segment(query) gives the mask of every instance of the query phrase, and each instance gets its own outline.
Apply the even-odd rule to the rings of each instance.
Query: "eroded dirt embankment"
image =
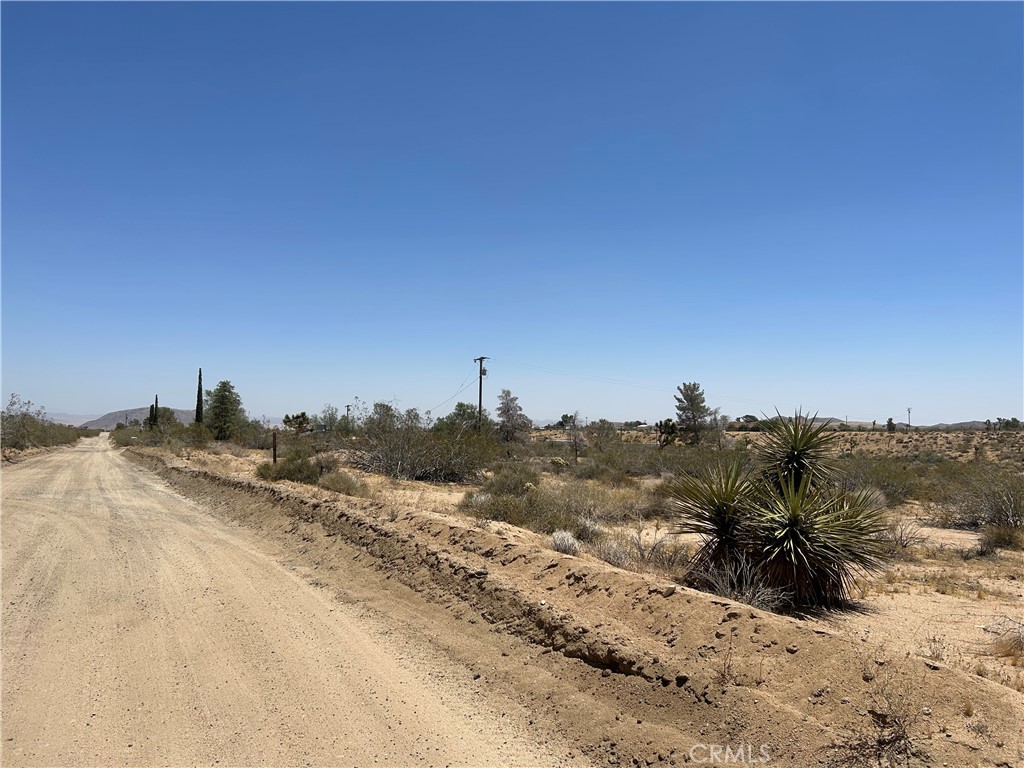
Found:
[[[290,534],[307,565],[309,578],[329,587],[339,573],[335,560],[343,550],[474,624],[481,618],[497,629],[561,657],[587,665],[573,679],[589,696],[611,700],[616,722],[593,749],[609,762],[687,762],[695,745],[754,745],[755,754],[763,744],[775,765],[826,765],[831,744],[849,742],[851,732],[887,734],[878,724],[905,718],[920,759],[948,765],[1016,765],[1022,760],[1024,697],[995,683],[915,657],[896,657],[885,649],[641,575],[620,571],[595,560],[561,555],[544,547],[539,536],[502,524],[489,524],[412,509],[387,509],[376,501],[339,496],[330,501],[315,498],[302,487],[227,477],[189,466],[163,453],[133,449],[131,458],[162,475],[173,487],[219,515],[274,534]],[[581,717],[568,702],[548,702],[546,717]],[[511,671],[504,680],[496,673],[495,684],[516,685]],[[330,547],[339,538],[355,549]]]

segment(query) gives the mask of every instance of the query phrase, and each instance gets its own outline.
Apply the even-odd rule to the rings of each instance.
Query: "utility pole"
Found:
[[[908,427],[908,431],[910,431],[911,427],[911,407],[907,408],[908,419],[907,423]]]
[[[482,427],[482,395],[483,379],[487,372],[483,365],[484,360],[489,359],[487,356],[482,356],[473,360],[479,364],[479,384],[478,407],[478,415],[476,428],[478,432]]]

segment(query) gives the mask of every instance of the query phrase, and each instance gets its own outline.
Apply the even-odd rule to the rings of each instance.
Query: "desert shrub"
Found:
[[[611,535],[597,540],[588,545],[587,550],[590,554],[616,567],[626,569],[635,570],[635,552],[629,540],[620,535]]]
[[[534,469],[527,464],[520,462],[507,462],[499,465],[496,471],[484,484],[481,489],[482,492],[495,495],[502,495],[523,496],[530,490],[538,485],[540,481],[540,476]]]
[[[914,700],[912,683],[898,682],[895,674],[891,673],[870,691],[870,705],[865,719],[842,742],[831,744],[831,753],[826,764],[830,768],[893,768],[911,765],[913,758],[925,757],[922,747],[930,737],[926,727],[921,725],[923,710]]]
[[[368,485],[362,479],[342,470],[336,470],[323,475],[319,479],[319,486],[346,495],[356,497],[368,497],[370,493]]]
[[[90,430],[52,422],[47,416],[44,408],[35,406],[31,401],[23,401],[18,394],[11,394],[7,406],[0,414],[0,438],[4,448],[20,450],[35,447],[46,447],[75,444],[82,436],[97,436],[101,430]]]
[[[140,437],[145,437],[144,433],[149,431],[136,427],[125,427],[119,424],[116,428],[109,433],[109,439],[116,447],[127,447],[133,445],[145,444],[140,442]]]
[[[590,459],[581,462],[573,467],[572,473],[574,477],[585,480],[596,480],[611,485],[623,485],[630,482],[630,478],[623,469],[603,462],[598,459]]]
[[[1002,615],[995,624],[987,629],[998,636],[990,643],[989,651],[996,656],[1018,658],[1024,657],[1024,622],[1020,619]]]
[[[862,455],[844,456],[837,465],[846,479],[847,486],[852,489],[862,489],[873,488],[883,492],[887,505],[901,505],[910,498],[919,497],[923,482],[919,474],[913,471],[906,460]]]
[[[283,458],[275,464],[268,462],[261,464],[257,467],[256,473],[259,478],[272,481],[287,480],[314,485],[318,484],[321,478],[335,469],[338,463],[337,458],[329,454],[315,453],[308,447],[301,445],[296,445],[288,449]]]
[[[703,541],[694,558],[694,571],[697,575],[733,570],[746,561],[766,587],[787,593],[794,605],[831,606],[847,602],[857,572],[879,569],[887,553],[883,535],[887,522],[874,495],[870,491],[852,492],[843,489],[830,448],[837,433],[828,431],[828,423],[815,424],[813,418],[797,413],[792,420],[780,419],[764,423],[765,438],[758,449],[758,463],[751,469],[740,455],[728,457],[676,482],[672,489],[678,520],[676,532],[698,534]]]
[[[957,521],[966,527],[985,525],[1020,529],[1024,529],[1024,476],[1018,473],[993,467],[971,478],[949,496],[946,503],[955,510]]]
[[[1005,525],[993,524],[982,527],[978,548],[982,554],[993,554],[999,549],[1024,550],[1024,528]]]
[[[638,519],[630,532],[629,541],[633,548],[637,567],[659,571],[680,582],[686,579],[691,568],[692,551],[690,545],[677,539],[663,530],[660,522],[656,522],[648,535],[649,525],[642,519]]]
[[[581,552],[581,544],[570,531],[562,530],[556,530],[551,537],[551,545],[554,550],[564,554],[577,555]]]
[[[572,530],[576,521],[569,513],[540,504],[531,496],[518,496],[501,494],[467,493],[460,505],[463,510],[479,518],[506,523],[538,532],[550,534],[559,529]]]
[[[197,422],[192,422],[185,430],[183,436],[184,443],[190,447],[195,448],[204,448],[213,438],[212,432],[201,423]]]
[[[120,425],[108,434],[110,439],[117,447],[137,446],[164,446],[174,450],[191,444],[188,438],[188,430],[176,421],[170,422],[166,421],[153,428],[137,424],[127,427]]]
[[[496,444],[491,436],[468,430],[432,430],[429,419],[422,417],[414,408],[401,412],[386,403],[377,403],[363,424],[363,433],[353,454],[353,464],[363,470],[402,479],[442,482],[466,482],[475,480],[496,454]]]
[[[560,474],[570,466],[568,461],[559,456],[555,456],[549,459],[549,464],[552,470],[556,474]]]
[[[762,610],[777,612],[791,602],[791,595],[784,589],[771,585],[761,565],[756,564],[748,557],[742,556],[735,559],[714,564],[704,563],[697,569],[690,572],[691,581],[697,586],[705,591],[733,600],[739,601]]]
[[[567,530],[582,542],[594,541],[601,533],[600,521],[610,515],[615,517],[624,513],[613,508],[622,502],[613,491],[603,491],[578,480],[572,480],[566,483],[550,486],[543,485],[531,488],[522,494],[482,492],[466,494],[459,508],[476,517],[504,522],[541,533],[550,534],[557,530]]]
[[[881,535],[889,550],[894,554],[904,553],[911,547],[923,545],[927,540],[927,536],[921,533],[921,527],[915,520],[899,517],[893,517],[888,523],[885,530]]]

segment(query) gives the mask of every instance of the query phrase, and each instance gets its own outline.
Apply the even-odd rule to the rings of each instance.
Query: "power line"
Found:
[[[466,377],[463,382],[458,391],[457,391],[451,396],[429,410],[432,413],[455,398],[472,385],[474,381],[470,380],[476,378],[471,375]]]

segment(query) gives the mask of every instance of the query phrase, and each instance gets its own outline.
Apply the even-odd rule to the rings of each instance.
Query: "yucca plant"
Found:
[[[676,482],[671,489],[671,502],[680,520],[674,529],[675,533],[697,534],[704,540],[691,562],[693,570],[698,573],[713,567],[728,565],[739,557],[748,546],[749,534],[746,530],[753,487],[749,478],[749,472],[742,457],[735,457],[730,461],[710,464]]]
[[[758,460],[768,481],[779,491],[790,479],[798,488],[806,475],[814,486],[831,483],[838,470],[835,458],[834,443],[839,434],[831,429],[832,419],[815,425],[817,414],[809,416],[796,412],[791,420],[783,417],[776,411],[778,418],[762,421],[763,439],[757,451]]]
[[[833,606],[847,602],[855,574],[881,567],[887,554],[884,536],[888,522],[874,494],[843,492],[831,449],[836,434],[828,430],[829,421],[815,426],[814,418],[797,412],[792,421],[781,418],[770,423],[753,471],[740,458],[708,466],[676,483],[670,495],[678,517],[675,532],[698,534],[704,540],[693,561],[691,571],[696,587],[708,584],[707,574],[730,569],[738,561],[751,566],[741,571],[758,580],[760,586],[787,594],[792,605]],[[749,585],[731,585],[733,591]]]
[[[750,524],[755,553],[760,560],[764,577],[770,586],[789,590],[793,604],[813,606],[838,606],[848,601],[851,587],[858,571],[870,571],[880,568],[888,554],[884,537],[889,520],[871,492],[845,493],[833,487],[813,485],[811,474],[806,473],[798,486],[791,476],[783,481],[780,489],[771,484],[756,498],[750,511]]]

